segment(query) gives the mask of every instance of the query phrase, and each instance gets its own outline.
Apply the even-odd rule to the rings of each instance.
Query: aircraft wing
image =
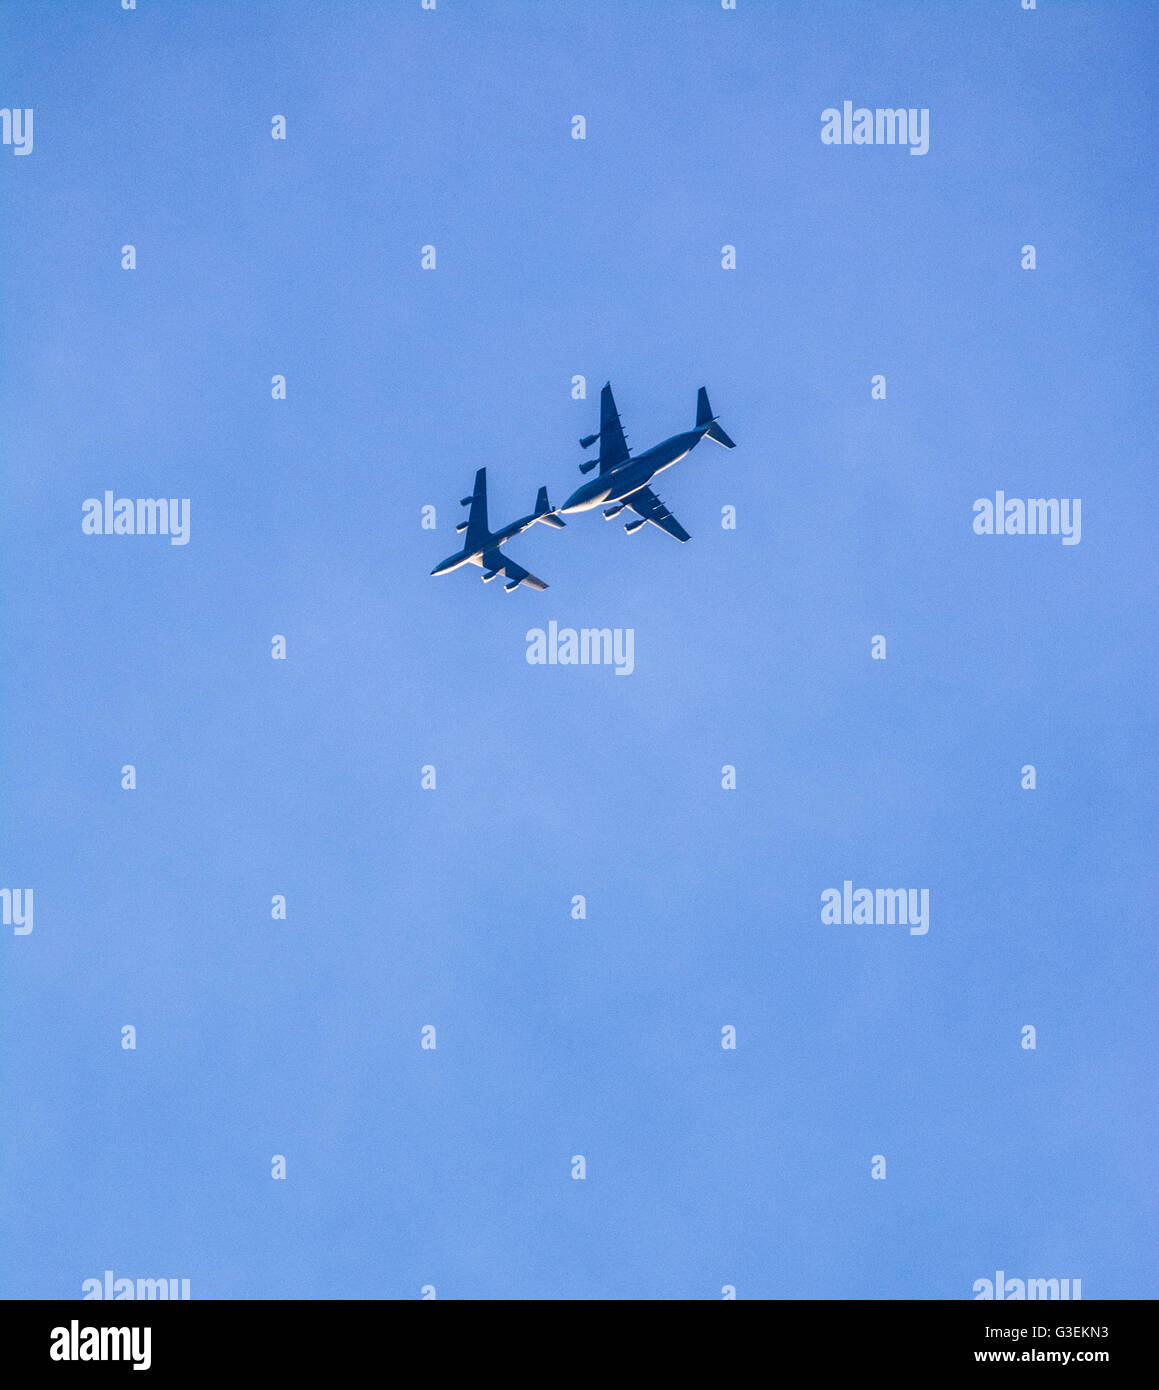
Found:
[[[488,521],[486,467],[477,470],[471,498],[463,498],[462,505],[471,507],[468,515],[466,540],[468,545],[479,545],[489,534]]]
[[[509,557],[505,556],[497,548],[483,554],[484,578],[493,577],[500,572],[507,577],[508,583],[503,587],[509,592],[523,584],[540,591],[545,590],[548,586],[545,582],[530,573]]]
[[[689,540],[690,536],[650,488],[646,487],[634,493],[625,500],[625,504],[643,518],[683,543]]]
[[[609,382],[601,390],[601,407],[599,469],[601,475],[627,460],[629,455],[620,419]]]

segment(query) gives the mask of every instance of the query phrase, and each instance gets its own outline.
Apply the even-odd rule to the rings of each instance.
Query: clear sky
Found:
[[[0,145],[3,741],[2,885],[34,891],[34,931],[3,930],[0,1296],[75,1297],[90,1276],[188,1277],[195,1297],[583,1298],[965,1298],[993,1275],[1081,1278],[1084,1298],[1156,1296],[1156,364],[1156,28],[1149,3],[973,3],[459,2],[178,4],[9,0],[0,11],[2,102],[35,111],[32,154]],[[518,537],[509,552],[551,587],[506,595],[472,568],[436,578],[477,467],[487,466],[494,525],[570,493],[609,378],[634,450],[691,427],[701,384],[738,449],[705,443],[655,484],[692,541],[584,515]],[[82,502],[105,494],[190,499],[190,541],[82,533]],[[973,533],[973,503],[996,494],[1082,500],[1082,541]],[[549,624],[633,629],[635,669],[527,664],[527,631]],[[822,111],[843,104],[929,110],[929,150],[821,143]],[[844,884],[929,889],[930,929],[822,923],[821,893]]]

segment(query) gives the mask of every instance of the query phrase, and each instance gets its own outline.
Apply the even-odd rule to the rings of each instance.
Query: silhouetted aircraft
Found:
[[[586,473],[599,464],[599,477],[579,487],[559,510],[563,513],[583,511],[605,503],[604,518],[610,520],[627,507],[636,512],[638,519],[627,522],[625,529],[631,535],[648,521],[684,543],[690,536],[647,485],[655,475],[681,459],[706,436],[730,450],[734,443],[712,414],[705,388],[699,389],[696,425],[694,429],[675,435],[633,459],[629,453],[609,382],[601,390],[601,423],[599,433],[580,440],[581,447],[586,449],[599,440],[599,456],[580,465],[581,471]]]
[[[432,576],[449,572],[471,562],[484,568],[482,580],[486,582],[503,573],[509,581],[504,587],[507,593],[524,584],[538,590],[547,589],[546,584],[500,552],[500,547],[507,541],[540,521],[557,528],[563,528],[565,524],[548,502],[546,486],[539,489],[534,512],[493,533],[488,528],[486,469],[481,467],[476,474],[472,496],[461,499],[461,505],[471,507],[467,519],[456,526],[457,533],[466,532],[464,548],[443,561],[430,572]]]

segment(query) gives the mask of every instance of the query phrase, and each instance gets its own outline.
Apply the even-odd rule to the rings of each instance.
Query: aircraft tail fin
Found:
[[[698,394],[696,427],[705,429],[706,435],[722,446],[731,449],[736,447],[734,442],[713,416],[705,387],[700,387]]]
[[[536,519],[545,523],[557,529],[562,529],[566,526],[564,521],[550,505],[546,486],[542,486],[538,492],[534,515]]]

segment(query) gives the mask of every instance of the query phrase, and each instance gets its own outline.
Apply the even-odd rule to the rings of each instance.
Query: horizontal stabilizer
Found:
[[[727,448],[732,449],[736,447],[734,442],[721,426],[717,422],[713,421],[708,427],[706,433],[707,437]]]
[[[534,514],[536,519],[559,529],[564,528],[565,523],[557,514],[556,509],[552,508],[548,499],[547,486],[541,486],[538,492]]]
[[[725,447],[731,449],[736,447],[734,443],[729,436],[717,422],[712,412],[705,387],[700,387],[698,393],[696,429],[704,429],[706,436]]]

